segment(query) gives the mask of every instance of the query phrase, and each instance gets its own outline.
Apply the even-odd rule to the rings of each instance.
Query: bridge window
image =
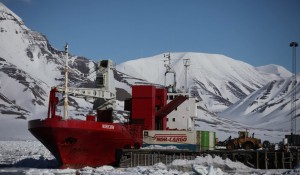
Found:
[[[107,68],[108,66],[108,60],[102,60],[100,63],[100,67],[102,67]]]
[[[105,75],[101,74],[99,75],[97,75],[96,80],[96,86],[99,87],[104,87],[105,83]]]

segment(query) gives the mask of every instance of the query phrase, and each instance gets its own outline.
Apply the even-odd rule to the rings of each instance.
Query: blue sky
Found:
[[[300,0],[294,0],[176,0],[74,0],[70,1],[66,0],[1,0],[4,4],[22,18],[28,27],[44,34],[55,48],[63,50],[64,43],[68,42],[71,54],[84,56],[93,60],[106,59],[111,59],[118,63],[134,59],[151,56],[166,52],[197,52],[223,54],[237,60],[241,60],[254,66],[258,66],[270,64],[277,64],[291,70],[292,56],[292,50],[289,46],[290,41],[297,41],[300,45]],[[297,56],[297,73],[300,69],[299,56]],[[297,51],[300,56],[300,50],[298,46]]]

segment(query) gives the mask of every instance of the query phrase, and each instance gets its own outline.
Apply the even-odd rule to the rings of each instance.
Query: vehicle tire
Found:
[[[235,147],[234,143],[230,142],[226,145],[226,149],[228,150],[232,150],[236,148]]]
[[[263,142],[263,148],[269,148],[270,146],[270,142],[267,140]]]
[[[249,142],[246,142],[243,147],[244,147],[245,150],[249,150],[254,148],[254,147],[253,143]]]

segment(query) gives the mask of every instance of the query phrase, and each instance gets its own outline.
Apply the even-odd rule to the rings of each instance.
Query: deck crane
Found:
[[[68,44],[66,44],[65,47],[66,60],[65,71],[65,86],[58,86],[52,87],[50,94],[50,100],[48,114],[48,118],[55,115],[56,106],[58,102],[58,99],[56,99],[55,94],[56,92],[60,92],[64,94],[64,117],[63,115],[64,120],[68,120],[68,95],[87,99],[89,101],[93,101],[100,98],[105,102],[96,108],[102,110],[111,109],[115,109],[116,97],[116,92],[114,84],[113,71],[113,64],[111,60],[103,60],[99,62],[96,77],[96,88],[84,88],[68,87],[68,68],[69,70],[68,61]]]

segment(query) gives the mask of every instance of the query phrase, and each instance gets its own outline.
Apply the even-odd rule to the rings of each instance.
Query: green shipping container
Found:
[[[199,150],[201,151],[212,150],[216,147],[215,146],[216,133],[211,131],[197,131],[197,145],[198,143],[200,148]]]

